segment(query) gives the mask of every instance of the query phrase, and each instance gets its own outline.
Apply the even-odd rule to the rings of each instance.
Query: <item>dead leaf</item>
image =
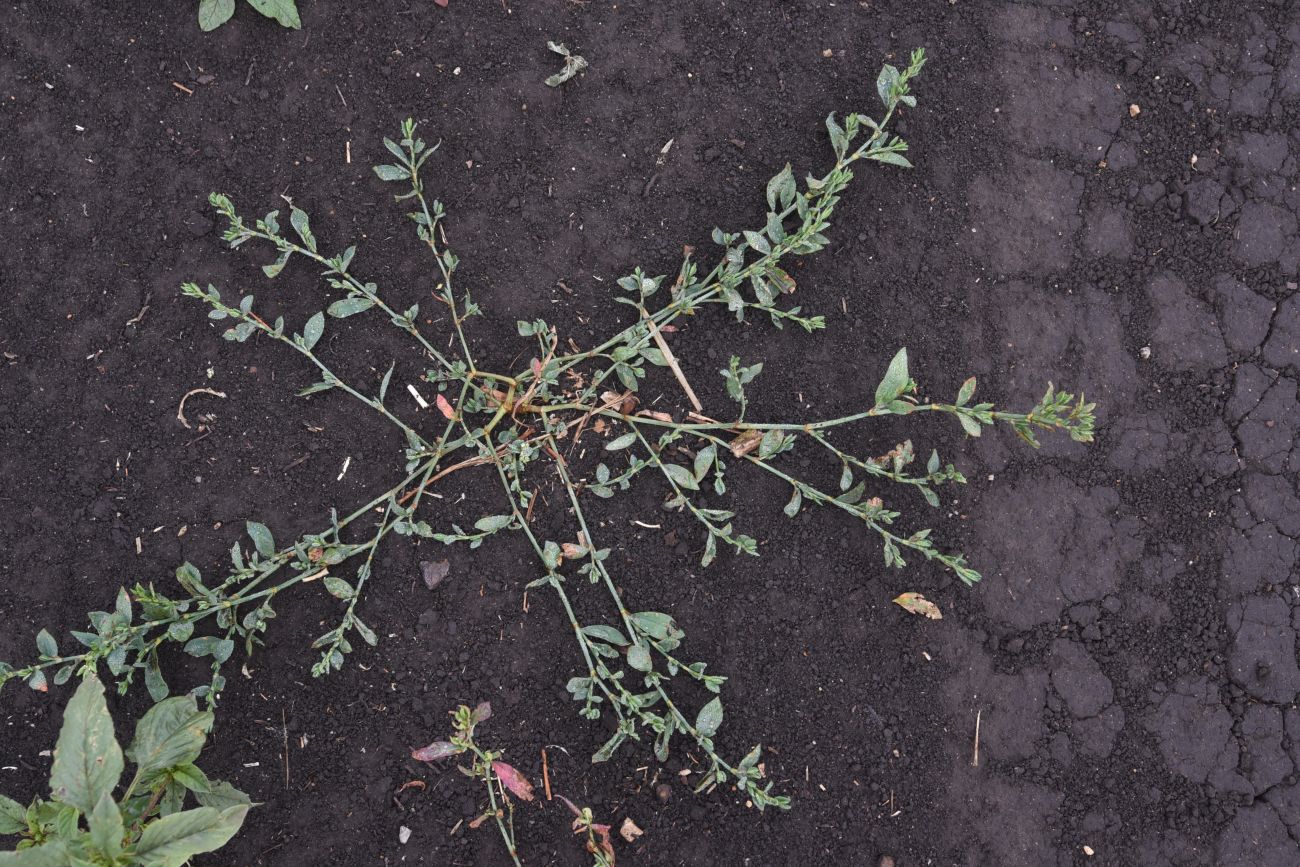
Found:
[[[745,430],[728,445],[734,457],[740,458],[753,451],[758,447],[764,436],[763,432],[758,430]]]
[[[429,590],[433,590],[448,576],[450,568],[449,561],[445,559],[438,561],[420,561],[420,567],[423,580]]]
[[[639,401],[630,391],[620,395],[611,391],[606,391],[601,394],[601,403],[625,415],[630,415],[634,413]]]
[[[491,763],[493,771],[502,784],[511,792],[524,801],[532,801],[534,797],[532,784],[519,771],[509,764],[498,760]]]
[[[644,833],[629,817],[626,816],[619,830],[620,836],[627,842],[632,843]]]
[[[472,725],[477,725],[485,721],[491,717],[492,713],[492,708],[490,702],[484,701],[476,705],[471,714],[471,721]]]
[[[586,555],[587,549],[578,543],[566,542],[561,545],[563,557],[569,560],[576,560]]]
[[[411,756],[414,759],[428,762],[440,760],[464,752],[462,748],[445,741],[437,741],[423,748],[412,751]]]
[[[439,410],[447,420],[456,420],[456,414],[450,403],[443,394],[439,394],[436,398],[436,404]]]
[[[399,794],[410,788],[417,788],[422,790],[427,789],[427,784],[421,780],[410,780],[402,784],[396,791]]]
[[[673,417],[668,413],[657,411],[647,410],[643,410],[638,413],[638,415],[655,419],[659,421],[671,423],[673,421]]]
[[[906,592],[892,600],[905,610],[913,614],[923,615],[929,619],[942,619],[942,614],[936,605],[919,593]]]

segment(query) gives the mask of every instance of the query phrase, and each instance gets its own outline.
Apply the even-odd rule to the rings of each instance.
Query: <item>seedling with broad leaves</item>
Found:
[[[226,783],[209,779],[196,764],[214,720],[211,711],[200,710],[193,695],[169,698],[153,706],[137,723],[133,740],[124,752],[116,739],[102,683],[92,672],[84,678],[67,707],[54,753],[50,781],[51,797],[34,799],[26,806],[0,794],[0,835],[17,835],[20,839],[14,852],[0,853],[0,865],[19,867],[61,867],[75,865],[146,865],[150,867],[181,867],[196,855],[217,850],[237,833],[252,805],[248,796]],[[136,768],[128,780],[123,775],[128,759]],[[187,800],[198,804],[186,809]]]
[[[247,4],[266,17],[274,20],[285,28],[300,29],[301,23],[295,0],[246,0]],[[236,0],[200,0],[198,7],[198,20],[202,31],[211,31],[226,23],[235,14]]]
[[[536,577],[524,586],[555,594],[573,636],[579,670],[567,673],[567,688],[585,720],[603,721],[610,735],[591,760],[604,762],[632,740],[664,762],[677,742],[705,761],[697,792],[727,786],[758,808],[791,806],[766,778],[758,745],[741,758],[727,758],[719,748],[725,679],[688,653],[685,632],[671,613],[638,609],[618,586],[617,537],[590,517],[594,503],[643,483],[664,492],[663,508],[688,514],[700,525],[695,542],[706,567],[724,550],[755,557],[762,551],[735,510],[704,502],[704,489],[724,497],[731,474],[743,468],[779,479],[790,491],[784,514],[825,507],[847,514],[880,539],[885,567],[902,567],[908,558],[930,561],[971,585],[981,577],[962,555],[937,545],[928,528],[903,529],[903,503],[915,497],[936,508],[939,488],[967,480],[933,450],[919,471],[914,443],[907,439],[882,456],[861,455],[845,434],[882,417],[945,414],[972,437],[1001,422],[1033,446],[1044,431],[1062,431],[1081,443],[1092,440],[1093,404],[1052,388],[1026,413],[975,402],[976,381],[967,378],[951,403],[932,399],[912,380],[906,350],[899,350],[859,412],[829,419],[752,422],[747,390],[763,367],[734,357],[720,372],[735,408],[721,421],[696,410],[678,414],[644,408],[637,398],[653,371],[676,379],[694,402],[685,369],[663,337],[673,322],[721,307],[740,321],[752,317],[816,333],[826,321],[787,301],[797,288],[787,262],[825,249],[833,212],[861,163],[908,167],[907,144],[888,129],[899,108],[916,105],[910,86],[925,62],[919,49],[904,70],[885,65],[876,83],[884,114],[826,118],[834,161],[829,170],[799,182],[788,164],[767,184],[765,222],[749,230],[712,232],[721,254],[713,267],[703,266],[689,248],[674,276],[648,274],[639,268],[620,280],[614,300],[629,307],[629,325],[591,348],[562,353],[559,330],[541,319],[516,325],[534,356],[522,370],[505,373],[484,369],[472,351],[466,327],[483,311],[457,280],[459,260],[448,244],[447,211],[427,190],[425,168],[434,151],[407,120],[397,141],[384,140],[393,161],[374,169],[380,180],[391,182],[436,270],[435,306],[449,324],[451,343],[423,332],[420,303],[408,304],[364,277],[353,247],[326,253],[303,210],[291,206],[287,228],[277,212],[245,219],[226,195],[212,195],[231,247],[259,244],[274,252],[264,271],[272,279],[292,260],[320,269],[330,300],[300,325],[260,311],[252,295],[231,299],[215,287],[186,283],[182,293],[204,304],[232,342],[258,338],[299,354],[318,375],[300,394],[348,397],[393,425],[404,439],[405,479],[345,516],[332,513],[327,526],[285,545],[262,523],[248,522],[248,540],[233,544],[229,566],[207,581],[190,563],[176,570],[180,593],[141,584],[121,593],[113,612],[92,612],[90,631],[72,633],[78,649],[67,653],[44,631],[38,641],[39,661],[18,670],[0,663],[0,680],[22,679],[35,689],[104,664],[124,691],[139,676],[157,701],[168,695],[159,652],[170,645],[211,661],[211,679],[191,693],[212,705],[224,686],[224,668],[238,647],[252,654],[286,592],[302,585],[321,586],[340,601],[339,620],[315,639],[317,676],[340,668],[356,642],[377,642],[362,605],[379,543],[391,533],[474,548],[506,535],[519,535],[536,555]],[[429,409],[411,421],[391,401],[393,366],[374,387],[346,382],[320,350],[331,321],[369,315],[410,337],[427,372],[397,392],[436,393]],[[501,507],[466,527],[447,523],[425,508],[433,485],[474,470],[499,484]],[[837,486],[812,482],[787,458],[792,452],[819,454],[839,470]],[[558,509],[572,522],[565,539],[540,536],[531,521],[537,508]],[[604,460],[590,467],[571,454],[581,438],[599,437]],[[509,784],[476,752],[476,766],[490,793]],[[558,495],[541,504],[535,491],[552,485]],[[604,605],[605,617],[577,616]]]

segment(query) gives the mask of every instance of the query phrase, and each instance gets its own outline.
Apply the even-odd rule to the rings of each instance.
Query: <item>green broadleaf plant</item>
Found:
[[[246,2],[264,16],[274,20],[285,28],[300,29],[301,23],[295,0],[246,0]],[[198,8],[198,19],[200,27],[203,31],[212,31],[228,21],[234,15],[237,0],[200,0]]]
[[[212,724],[212,712],[198,710],[194,696],[169,698],[153,706],[137,723],[134,739],[125,752],[137,770],[119,795],[125,755],[118,744],[100,680],[93,673],[86,675],[66,708],[52,763],[49,798],[36,798],[26,806],[0,795],[0,835],[20,837],[15,850],[0,853],[0,865],[19,867],[110,865],[114,867],[181,867],[196,855],[217,850],[235,835],[252,805],[247,796],[227,784],[211,780],[195,765]],[[185,800],[193,798],[199,805],[186,809]]]
[[[354,246],[334,256],[321,251],[304,210],[291,208],[292,238],[282,231],[276,211],[251,221],[240,215],[229,198],[215,192],[209,200],[228,225],[223,236],[232,248],[259,242],[274,250],[273,278],[292,260],[319,268],[330,295],[295,335],[283,318],[258,315],[252,294],[229,302],[216,287],[185,283],[182,294],[206,305],[209,319],[226,322],[225,339],[241,343],[259,337],[299,354],[320,379],[299,392],[316,400],[345,395],[391,423],[404,439],[405,479],[344,517],[332,512],[328,527],[280,546],[264,524],[248,522],[251,544],[235,542],[228,567],[208,581],[188,562],[175,571],[182,594],[174,598],[141,583],[121,592],[112,612],[91,612],[91,630],[71,634],[83,649],[69,654],[45,631],[37,638],[38,661],[19,670],[0,661],[0,683],[17,678],[44,692],[51,669],[56,684],[105,664],[124,692],[139,671],[156,701],[168,696],[158,651],[168,645],[211,660],[211,680],[190,693],[211,707],[225,685],[224,667],[238,646],[252,654],[287,591],[317,582],[341,607],[339,621],[315,639],[317,676],[340,669],[356,638],[375,645],[376,633],[358,614],[379,545],[390,533],[476,548],[502,535],[520,535],[536,554],[539,576],[526,586],[553,592],[572,631],[581,666],[566,683],[585,720],[606,720],[607,740],[591,759],[606,762],[629,740],[647,745],[665,762],[675,739],[704,760],[698,791],[730,786],[757,807],[790,807],[789,797],[773,793],[758,746],[737,762],[725,758],[716,740],[724,734],[724,678],[684,653],[685,632],[669,612],[634,611],[614,577],[613,548],[599,544],[588,511],[635,483],[660,484],[666,509],[687,514],[701,526],[700,563],[706,567],[725,549],[756,557],[760,543],[737,527],[738,513],[705,500],[703,488],[725,496],[727,474],[742,465],[778,478],[790,488],[787,517],[816,506],[844,512],[881,540],[885,566],[901,567],[911,554],[951,571],[967,585],[981,578],[962,556],[936,546],[929,529],[900,530],[901,511],[887,507],[879,490],[889,487],[938,507],[937,488],[967,479],[932,451],[923,473],[909,469],[917,454],[910,439],[875,458],[838,445],[842,432],[880,417],[934,413],[952,416],[970,436],[1002,422],[1033,446],[1042,431],[1058,430],[1083,443],[1092,440],[1093,405],[1051,387],[1028,413],[997,410],[992,403],[974,403],[975,379],[966,379],[952,404],[929,399],[911,377],[905,350],[894,355],[869,403],[847,416],[811,421],[751,422],[745,389],[763,370],[734,358],[721,374],[738,410],[730,421],[638,409],[636,396],[650,373],[664,370],[663,327],[722,305],[738,319],[765,317],[778,329],[793,323],[811,334],[827,324],[782,302],[797,289],[783,264],[825,249],[833,212],[862,160],[904,166],[907,143],[887,130],[899,107],[916,104],[909,87],[925,62],[919,49],[903,71],[886,67],[876,86],[886,109],[880,121],[863,114],[826,118],[834,165],[800,185],[787,165],[766,186],[767,217],[758,229],[712,232],[722,256],[706,273],[688,250],[673,281],[636,270],[619,281],[614,301],[634,308],[634,321],[593,348],[560,354],[558,329],[542,320],[517,323],[518,335],[536,349],[524,370],[505,375],[479,367],[464,326],[483,311],[456,279],[460,260],[448,246],[445,208],[425,192],[424,164],[437,149],[418,137],[414,120],[403,122],[400,138],[382,143],[395,162],[375,167],[380,181],[401,184],[397,195],[438,273],[434,298],[453,333],[451,345],[423,333],[419,303],[407,307],[354,271]],[[408,422],[386,400],[392,366],[375,395],[339,376],[323,356],[335,319],[367,315],[387,322],[409,337],[428,366],[420,387],[436,390],[435,406]],[[450,474],[482,467],[500,483],[502,504],[471,527],[436,528],[419,514],[429,487]],[[531,524],[538,473],[554,478],[574,525],[570,540],[539,538]],[[837,489],[809,482],[784,456],[811,449],[840,474]],[[592,434],[593,419],[608,433],[594,468],[560,457],[567,445]],[[579,620],[572,596],[590,593],[581,610],[608,612]],[[372,519],[372,533],[355,534],[363,516]],[[707,701],[682,697],[691,682]],[[351,581],[338,576],[355,561]]]

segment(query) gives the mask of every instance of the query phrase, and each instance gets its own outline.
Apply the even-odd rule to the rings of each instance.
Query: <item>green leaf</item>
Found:
[[[627,655],[628,664],[635,670],[645,672],[649,671],[653,668],[653,664],[649,649],[645,643],[637,643],[629,648]]]
[[[53,797],[60,802],[70,805],[87,815],[93,811],[101,796],[112,792],[124,768],[123,753],[114,736],[113,725],[104,696],[104,687],[93,673],[84,679],[66,708],[63,723],[55,749],[50,781]]]
[[[211,784],[203,771],[194,764],[190,763],[171,768],[169,772],[171,779],[189,791],[200,792],[206,792],[211,789]]]
[[[202,806],[213,807],[223,810],[238,805],[251,805],[251,800],[248,795],[237,789],[227,782],[221,781],[210,783],[210,789],[206,792],[195,792],[195,798]]]
[[[152,707],[138,722],[127,756],[137,767],[142,779],[149,779],[176,767],[193,763],[198,757],[212,727],[214,717],[212,711],[199,711],[195,698],[189,694],[166,699]]]
[[[53,839],[38,846],[11,852],[0,852],[0,867],[70,867],[74,863],[65,843],[61,840]]]
[[[323,333],[325,318],[323,313],[318,311],[308,321],[304,327],[303,334],[303,346],[308,352],[316,345]]]
[[[232,655],[234,648],[234,642],[230,639],[219,639],[213,636],[204,636],[188,641],[184,648],[186,653],[195,657],[212,656],[217,663],[224,663]]]
[[[664,612],[638,612],[631,615],[631,619],[635,627],[639,629],[652,639],[659,640],[667,637],[669,633],[674,627],[674,622],[671,616],[665,613]]]
[[[216,850],[230,840],[239,829],[250,807],[240,804],[222,810],[212,807],[201,807],[177,813],[152,822],[146,827],[134,849],[135,857],[145,864],[180,867],[195,855]]]
[[[372,629],[358,618],[354,616],[352,626],[367,644],[372,647],[377,646],[378,640],[377,636]]]
[[[964,406],[974,395],[976,388],[976,377],[972,376],[965,381],[960,388],[958,394],[956,401],[956,406]]]
[[[717,446],[711,443],[710,445],[698,451],[694,459],[693,466],[693,475],[697,482],[703,480],[716,458],[717,452]]]
[[[264,524],[253,521],[246,521],[246,530],[253,542],[258,553],[265,557],[270,557],[274,555],[276,550],[272,533]]]
[[[385,399],[393,371],[395,367],[395,362],[391,362],[390,367],[382,379],[378,395],[381,405]]]
[[[628,447],[637,441],[637,434],[633,431],[608,442],[604,447],[606,451],[611,451],[620,450]]]
[[[582,631],[585,635],[620,646],[625,646],[629,644],[629,640],[623,635],[621,631],[611,626],[600,624],[596,624],[583,627]]]
[[[780,172],[769,181],[766,192],[769,209],[775,211],[779,202],[782,209],[789,206],[792,201],[796,192],[796,185],[791,166],[788,162]]]
[[[247,0],[255,9],[265,16],[273,19],[286,28],[300,29],[301,24],[298,12],[296,8],[295,0]]]
[[[760,459],[766,459],[776,454],[784,443],[785,439],[783,433],[775,429],[767,431],[763,436],[760,442],[758,452]]]
[[[145,679],[147,691],[155,702],[161,702],[169,696],[169,688],[155,660],[145,668]]]
[[[592,757],[592,763],[600,763],[608,760],[627,737],[626,733],[619,729]]]
[[[899,153],[892,151],[883,151],[869,154],[869,158],[883,163],[895,165],[905,168],[913,168],[913,164]]]
[[[877,92],[883,104],[887,109],[891,104],[892,92],[900,77],[899,69],[889,64],[885,64],[882,68],[877,80]]]
[[[308,214],[295,206],[291,206],[291,224],[303,242],[304,246],[312,252],[316,252],[316,241],[311,231]]]
[[[327,310],[330,316],[337,318],[345,318],[367,310],[374,306],[374,302],[370,298],[363,296],[355,296],[341,299],[330,304]]]
[[[372,167],[379,180],[387,182],[406,180],[411,177],[410,171],[403,167],[389,164],[385,164]]]
[[[494,516],[488,516],[480,519],[474,524],[475,528],[481,532],[488,533],[493,533],[501,530],[511,525],[514,519],[512,515],[498,515]]]
[[[875,405],[879,407],[894,401],[902,394],[909,381],[907,352],[904,348],[899,350],[892,360],[883,379],[878,386],[875,395]]]
[[[43,656],[52,658],[58,656],[58,649],[57,642],[54,638],[44,627],[37,635],[36,640],[39,653]]]
[[[699,486],[692,472],[679,465],[673,464],[662,464],[663,469],[668,476],[678,487],[690,490],[699,490]]]
[[[848,140],[844,130],[835,119],[834,111],[827,116],[826,125],[833,148],[837,154],[842,155],[847,147]],[[810,188],[815,188],[813,184],[810,178]]]
[[[169,625],[168,630],[168,636],[173,640],[179,642],[187,642],[194,632],[194,624],[190,621],[176,621]]]
[[[17,802],[3,795],[0,795],[0,835],[7,835],[18,834],[27,828],[26,815],[27,809]]]
[[[669,748],[670,741],[675,729],[675,717],[670,715],[665,719],[665,723],[663,729],[656,738],[654,751],[657,760],[661,762],[666,762],[668,758]]]
[[[979,437],[981,434],[981,426],[979,422],[971,416],[964,414],[958,414],[958,419],[965,432],[972,437]]]
[[[231,18],[235,10],[235,0],[200,0],[198,15],[198,19],[201,30],[209,32],[223,24]]]
[[[281,273],[289,260],[291,253],[285,250],[277,259],[274,263],[263,266],[264,274],[269,278],[275,278]]]
[[[802,496],[800,489],[796,487],[793,491],[791,498],[783,510],[786,515],[792,518],[797,515],[801,506]]]
[[[743,233],[749,246],[753,249],[761,254],[766,255],[771,252],[771,246],[766,236],[760,233],[748,230],[745,230]]]
[[[720,728],[723,718],[723,707],[720,698],[715,697],[700,710],[695,721],[695,728],[702,735],[706,737],[712,737]]]
[[[114,802],[111,792],[104,792],[88,817],[88,821],[91,843],[110,858],[115,858],[122,852],[122,839],[124,835],[124,824],[119,806]]]
[[[334,576],[326,576],[324,579],[324,585],[328,593],[337,598],[345,600],[351,599],[354,594],[352,586],[346,581]]]

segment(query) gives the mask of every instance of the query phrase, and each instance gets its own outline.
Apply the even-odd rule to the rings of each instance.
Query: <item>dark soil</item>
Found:
[[[729,755],[768,745],[767,772],[796,807],[760,815],[725,792],[692,796],[683,753],[661,768],[642,746],[592,767],[606,724],[581,721],[563,688],[579,661],[553,601],[522,586],[537,575],[522,539],[497,539],[476,552],[391,541],[361,611],[384,637],[329,679],[312,680],[310,642],[336,612],[323,593],[282,605],[266,648],[228,688],[205,766],[265,802],[215,864],[506,864],[494,830],[455,827],[479,807],[458,773],[410,761],[408,750],[443,735],[455,704],[490,699],[496,711],[482,736],[536,779],[547,744],[553,786],[616,824],[631,816],[646,836],[620,848],[619,863],[658,865],[874,864],[886,854],[902,865],[1292,865],[1300,863],[1300,670],[1297,666],[1300,427],[1297,196],[1300,14],[1286,2],[631,2],[540,0],[356,3],[304,0],[303,31],[283,32],[246,8],[211,36],[196,29],[193,4],[7,2],[0,12],[0,351],[1,659],[27,661],[40,626],[62,634],[136,578],[166,585],[180,560],[215,569],[249,516],[290,538],[398,480],[401,438],[339,397],[293,398],[311,376],[300,361],[259,342],[231,345],[176,288],[185,278],[250,292],[298,317],[322,303],[312,270],[294,266],[268,287],[255,257],[224,251],[204,197],[215,187],[255,214],[295,198],[331,249],[360,242],[356,268],[412,301],[427,299],[430,266],[369,166],[384,156],[378,141],[410,113],[444,146],[430,165],[466,279],[488,315],[474,324],[477,350],[497,368],[519,364],[515,319],[544,316],[584,346],[627,321],[610,284],[639,263],[655,274],[675,269],[682,244],[708,249],[708,231],[761,223],[763,183],[789,159],[800,175],[826,164],[825,114],[874,107],[878,64],[923,44],[932,58],[903,123],[917,169],[867,169],[841,206],[830,250],[801,264],[799,301],[830,323],[816,338],[712,315],[672,337],[707,409],[728,412],[715,371],[732,351],[768,366],[753,388],[754,418],[827,417],[864,406],[892,351],[907,344],[918,380],[945,397],[972,373],[988,396],[1027,407],[1050,379],[1100,402],[1099,440],[1089,448],[1053,439],[1035,453],[1002,432],[964,443],[953,423],[925,418],[862,432],[870,452],[905,434],[956,459],[972,483],[938,514],[900,497],[908,518],[968,552],[987,579],[972,591],[926,564],[885,572],[876,540],[835,515],[782,516],[780,486],[737,472],[732,490],[764,555],[697,568],[702,537],[688,517],[662,511],[654,484],[601,508],[621,584],[635,608],[671,610],[686,630],[691,654],[730,678],[721,744]],[[22,798],[41,790],[66,689],[43,695],[12,687],[4,692],[0,790]],[[396,356],[408,382],[419,363],[391,328],[336,327],[324,352],[369,382]],[[519,832],[528,865],[585,863],[562,808],[553,802],[522,809]],[[467,474],[450,479],[430,521],[470,520],[494,508],[495,481]],[[591,71],[559,90],[541,84],[558,65],[545,40],[563,41],[589,59]],[[940,623],[908,616],[889,599],[919,589],[943,608]],[[452,576],[433,593],[419,581],[419,560],[450,556]],[[180,396],[203,385],[228,394],[188,402],[207,433],[177,423]],[[539,527],[568,538],[563,505],[552,495],[538,510]],[[645,394],[681,406],[675,383],[659,378]],[[174,659],[173,682],[200,676]]]

